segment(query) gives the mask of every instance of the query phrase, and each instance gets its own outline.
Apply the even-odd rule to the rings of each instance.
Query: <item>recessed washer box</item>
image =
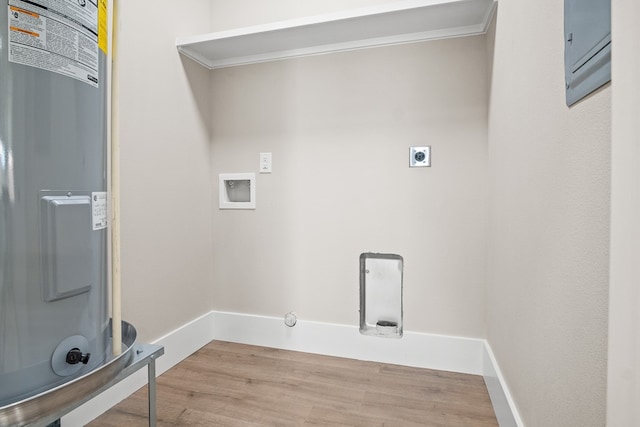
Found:
[[[226,173],[224,174],[219,174],[219,209],[256,209],[255,198],[255,173]]]

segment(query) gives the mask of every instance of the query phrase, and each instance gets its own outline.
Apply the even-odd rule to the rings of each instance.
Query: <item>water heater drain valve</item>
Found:
[[[73,365],[80,363],[87,364],[91,355],[90,353],[83,353],[79,348],[74,348],[68,352],[66,356],[66,363]]]
[[[74,335],[66,338],[58,344],[51,358],[51,365],[52,369],[58,376],[65,377],[73,375],[77,373],[82,369],[84,365],[88,364],[90,356],[90,348],[88,340],[84,337],[80,335]]]

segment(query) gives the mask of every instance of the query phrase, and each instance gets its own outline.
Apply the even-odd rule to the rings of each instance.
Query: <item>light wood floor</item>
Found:
[[[158,378],[157,383],[158,426],[165,426],[391,426],[459,426],[480,427],[498,426],[483,378],[476,376],[324,356],[216,341],[214,341]],[[147,392],[145,387],[91,423],[89,427],[126,426],[147,426]]]

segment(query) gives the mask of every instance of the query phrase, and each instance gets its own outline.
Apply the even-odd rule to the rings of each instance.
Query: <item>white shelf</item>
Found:
[[[485,33],[492,18],[497,0],[405,0],[386,5],[243,28],[188,37],[178,38],[176,42],[179,52],[210,69],[264,62],[296,57],[395,44],[480,34]]]

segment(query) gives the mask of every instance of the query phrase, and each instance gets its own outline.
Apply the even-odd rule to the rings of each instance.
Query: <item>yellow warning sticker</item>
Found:
[[[99,0],[98,5],[98,43],[99,47],[104,53],[106,56],[108,53],[108,21],[107,0]]]

